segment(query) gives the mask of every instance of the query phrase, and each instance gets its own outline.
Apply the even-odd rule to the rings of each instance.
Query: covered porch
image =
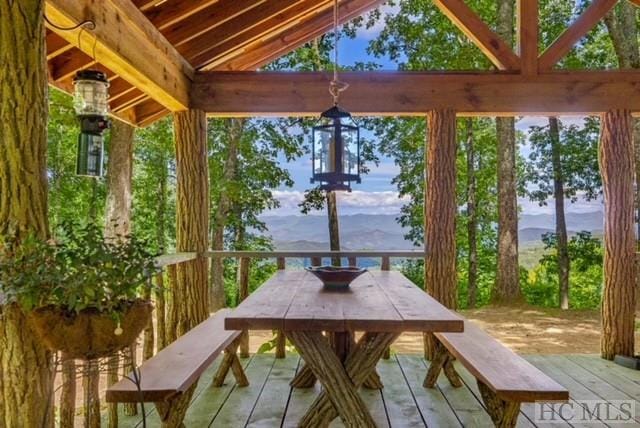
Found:
[[[523,356],[526,360],[571,393],[569,403],[584,409],[583,401],[603,401],[618,409],[625,399],[640,409],[640,375],[610,362],[616,355],[631,357],[635,354],[636,248],[634,208],[633,119],[640,111],[640,72],[636,70],[554,70],[555,65],[617,2],[612,0],[595,0],[555,43],[540,53],[537,0],[518,0],[517,47],[513,50],[461,0],[437,0],[436,5],[493,63],[491,71],[347,72],[342,76],[351,86],[342,99],[345,109],[362,116],[418,116],[426,118],[424,220],[425,248],[416,252],[371,251],[367,252],[220,252],[211,250],[207,117],[317,116],[326,108],[329,72],[272,72],[255,70],[331,29],[331,1],[262,1],[259,8],[244,2],[108,0],[54,0],[26,2],[18,7],[10,0],[3,5],[4,41],[22,40],[28,55],[14,50],[5,56],[2,77],[29,90],[3,91],[3,120],[21,128],[6,139],[13,153],[39,152],[34,158],[19,155],[0,182],[15,208],[0,210],[3,230],[13,223],[26,235],[32,230],[48,238],[46,215],[46,166],[42,163],[46,136],[42,123],[35,138],[30,127],[46,118],[45,81],[70,93],[75,72],[91,67],[103,71],[110,81],[110,114],[129,125],[144,127],[170,114],[174,117],[177,188],[176,253],[159,257],[156,264],[166,270],[171,297],[156,306],[157,327],[165,336],[144,335],[152,354],[210,318],[209,272],[213,261],[225,257],[238,258],[238,301],[249,298],[249,259],[276,258],[278,271],[286,271],[286,258],[302,258],[318,266],[324,257],[342,257],[355,267],[359,258],[379,258],[381,271],[390,271],[391,258],[420,258],[425,264],[425,291],[445,308],[456,310],[456,120],[460,117],[539,115],[597,115],[601,117],[600,160],[605,206],[601,355]],[[249,353],[248,332],[244,328],[238,341],[240,361],[251,384],[239,388],[230,373],[222,386],[209,386],[223,359],[218,357],[203,373],[193,390],[186,394],[185,426],[294,426],[320,392],[320,384],[300,390],[288,384],[303,367],[301,356],[287,350],[283,331],[275,332],[273,354]],[[377,426],[490,426],[499,422],[476,383],[476,377],[443,350],[460,375],[462,386],[456,389],[441,375],[433,389],[422,387],[431,363],[422,356],[391,352],[375,366],[385,388],[359,391]],[[52,410],[40,404],[51,396],[52,358],[31,336],[13,343],[20,362],[39,365],[39,374],[32,379],[7,378],[5,389],[13,398],[0,407],[7,421],[20,421],[22,411],[43,426],[53,425]],[[541,426],[540,417],[550,417],[556,426],[573,426],[558,409],[544,415],[535,414],[537,404],[523,404],[516,412],[518,426]],[[370,0],[341,0],[339,8],[343,23],[384,3]],[[3,320],[6,331],[26,329],[23,315]],[[142,417],[119,414],[117,426],[142,426]],[[147,405],[149,426],[159,425],[158,413]],[[43,204],[33,204],[34,194],[45,194]],[[0,161],[7,163],[12,156],[0,154]],[[20,396],[30,397],[25,404],[17,403]],[[231,343],[225,340],[218,354]]]

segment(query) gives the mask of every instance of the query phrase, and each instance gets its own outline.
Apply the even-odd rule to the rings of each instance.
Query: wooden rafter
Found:
[[[235,57],[213,67],[205,67],[205,69],[220,70],[250,70],[258,68],[269,63],[302,45],[326,33],[332,28],[333,14],[331,10],[327,10],[312,17],[292,28],[263,41],[257,43],[237,53]],[[342,0],[339,7],[341,23],[346,22],[367,12],[382,4],[386,0]]]
[[[254,2],[250,2],[233,0],[220,0],[220,1],[200,11],[197,15],[162,30],[163,35],[172,43],[176,46],[183,56],[188,57],[185,53],[189,48],[193,48],[194,44],[193,39],[200,40],[199,45],[199,49],[206,49],[209,43],[215,42],[217,40],[205,37],[207,33],[213,31],[230,20],[242,15],[246,13],[249,14],[257,7],[265,2],[265,0],[259,0]],[[229,31],[227,36],[241,30],[242,29],[237,27]]]
[[[299,0],[281,0],[277,2],[266,2],[246,13],[240,15],[179,47],[184,56],[197,68],[214,62],[223,55],[235,52],[241,52],[247,44],[259,39],[268,38],[279,33],[283,30],[291,27],[291,23],[295,23],[305,19],[314,14],[320,9],[328,5],[326,0],[319,1]]]
[[[149,7],[145,8],[145,14],[148,18],[157,28],[161,30],[171,25],[175,24],[203,11],[205,8],[222,2],[219,0],[174,0],[172,1],[166,1],[154,7]]]
[[[586,9],[542,54],[539,59],[539,64],[540,70],[548,70],[553,68],[564,56],[570,52],[574,45],[592,29],[616,4],[618,0],[594,0]],[[633,3],[640,4],[640,0],[637,0]]]
[[[453,108],[461,115],[484,116],[533,114],[537,115],[598,114],[604,111],[617,108],[640,112],[640,71],[571,72],[540,74],[530,76],[517,73],[437,73],[415,72],[345,72],[340,77],[351,85],[341,98],[341,104],[352,113],[363,115],[423,115],[428,111],[440,108]],[[327,89],[331,77],[329,73],[253,72],[213,72],[197,74],[194,82],[192,106],[216,116],[302,116],[317,115],[331,104]]]
[[[520,61],[517,55],[515,55],[511,47],[504,42],[472,9],[467,6],[463,0],[434,0],[434,2],[441,12],[447,16],[491,61],[499,70],[518,70],[520,67]]]
[[[521,61],[521,73],[528,75],[537,74],[538,70],[538,45],[539,33],[538,10],[538,0],[517,0],[517,20],[516,35],[518,51]]]
[[[84,29],[80,34],[76,31],[62,31],[57,34],[92,57],[94,51],[97,59],[104,65],[171,110],[183,110],[189,107],[189,93],[193,69],[178,53],[175,49],[146,18],[138,8],[129,0],[104,0],[99,2],[88,0],[46,0],[46,13],[50,20],[61,26],[72,26],[86,19],[92,19],[96,25],[95,30]]]

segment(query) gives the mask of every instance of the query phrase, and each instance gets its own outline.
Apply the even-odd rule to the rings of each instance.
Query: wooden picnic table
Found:
[[[375,375],[375,367],[385,351],[402,332],[462,332],[464,327],[463,319],[443,306],[397,271],[370,271],[357,278],[346,291],[325,289],[316,277],[305,271],[279,271],[228,315],[225,321],[225,328],[235,330],[282,330],[298,350],[306,364],[324,388],[300,422],[300,426],[328,426],[331,421],[339,416],[348,427],[376,427],[374,421],[358,393],[358,388]],[[363,333],[359,341],[355,341],[355,331]]]

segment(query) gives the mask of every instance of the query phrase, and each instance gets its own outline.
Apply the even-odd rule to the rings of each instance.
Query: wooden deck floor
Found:
[[[185,421],[186,427],[294,427],[320,389],[293,390],[287,385],[301,365],[297,355],[290,354],[286,359],[276,359],[267,353],[243,360],[251,386],[244,388],[235,387],[231,375],[223,387],[215,388],[209,385],[219,359],[201,379]],[[484,409],[473,377],[465,370],[459,369],[466,386],[458,389],[450,387],[442,376],[437,389],[431,390],[421,387],[428,363],[416,355],[395,355],[389,360],[380,362],[377,369],[386,387],[381,391],[363,390],[362,394],[380,427],[493,427],[491,421]],[[526,356],[528,360],[569,389],[573,400],[635,400],[637,422],[616,425],[627,427],[640,426],[640,372],[623,368],[593,356],[579,355],[552,356]],[[601,427],[613,424],[600,422],[584,424],[562,422],[538,425],[533,423],[533,405],[523,405],[518,427],[551,426],[564,427],[577,426]],[[128,417],[121,414],[119,427],[141,427],[141,417]],[[147,405],[147,427],[159,426],[153,406]],[[331,427],[343,426],[338,420]]]

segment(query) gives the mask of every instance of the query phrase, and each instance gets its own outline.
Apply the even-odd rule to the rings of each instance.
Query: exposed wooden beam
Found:
[[[206,8],[219,2],[219,0],[174,0],[172,1],[166,1],[154,7],[149,7],[145,9],[145,14],[152,23],[160,30],[178,22],[183,21]]]
[[[162,32],[169,41],[176,46],[179,52],[186,58],[185,51],[189,51],[190,54],[195,55],[189,50],[195,48],[206,49],[212,40],[202,36],[212,30],[217,28],[232,19],[245,13],[253,13],[254,8],[264,3],[267,0],[249,1],[227,0],[219,0],[219,2],[209,6],[190,18],[162,30]],[[234,33],[242,28],[233,28],[229,33]],[[198,45],[194,45],[193,39],[201,40]]]
[[[59,35],[75,46],[92,56],[95,50],[95,57],[103,64],[169,109],[179,111],[188,108],[189,94],[193,69],[130,0],[46,0],[46,15],[56,24],[62,26],[71,26],[90,18],[96,25],[95,30],[61,31]]]
[[[46,36],[47,61],[55,57],[73,48],[73,45],[70,44],[64,39],[53,32],[48,32]]]
[[[270,39],[258,43],[239,52],[237,56],[223,63],[211,68],[215,70],[250,70],[258,68],[271,62],[289,52],[331,30],[333,21],[333,14],[332,9],[312,17],[289,30],[276,35]],[[344,23],[369,11],[382,4],[386,0],[342,0],[339,7],[340,13],[340,22]]]
[[[467,6],[463,0],[434,0],[434,2],[441,12],[447,16],[492,62],[499,70],[516,70],[520,68],[520,60],[508,44],[491,29],[472,9]]]
[[[583,37],[614,7],[618,0],[594,0],[584,11],[541,55],[539,61],[539,68],[544,71],[551,69],[567,54],[568,54],[576,43]],[[636,0],[635,3],[640,5],[640,0]]]
[[[220,57],[226,53],[240,51],[248,44],[257,40],[270,37],[287,28],[287,24],[298,22],[316,13],[318,9],[328,6],[327,1],[309,0],[281,0],[277,2],[266,2],[248,12],[228,21],[211,31],[205,33],[190,41],[179,49],[195,68],[198,68],[211,63],[216,64],[220,62]]]
[[[96,61],[89,56],[75,48],[72,49],[56,57],[49,61],[50,76],[53,81],[57,82],[68,79],[74,76],[77,71],[87,68],[96,63]]]
[[[609,109],[623,108],[640,113],[640,71],[577,72],[573,71],[528,76],[512,73],[456,73],[400,72],[346,72],[341,74],[341,80],[349,83],[349,88],[341,97],[342,106],[355,114],[392,116],[413,115],[423,116],[427,111],[448,107],[455,109],[460,115],[483,116],[598,114]],[[331,77],[330,73],[258,72],[204,72],[196,75],[193,87],[192,107],[206,111],[213,116],[315,116],[332,104],[327,90]]]
[[[538,6],[538,0],[517,0],[517,31],[516,35],[517,41],[518,51],[521,61],[521,73],[528,75],[536,74],[538,71],[538,43],[539,37]]]
[[[170,112],[160,104],[151,99],[148,99],[123,112],[128,112],[136,117],[136,123],[140,126],[144,127],[165,116]]]

